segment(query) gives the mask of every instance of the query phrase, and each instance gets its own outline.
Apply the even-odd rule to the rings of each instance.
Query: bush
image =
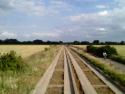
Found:
[[[96,54],[97,49],[98,48],[91,45],[90,45],[88,46],[87,47],[87,52],[91,53]]]
[[[96,55],[100,57],[103,57],[103,52],[106,52],[108,56],[109,57],[113,55],[117,55],[117,52],[115,48],[110,46],[102,46],[101,48],[100,46],[96,52]]]
[[[12,51],[8,52],[10,53],[6,53],[0,56],[0,70],[4,71],[9,70],[14,70],[12,71],[18,70],[22,70],[24,65],[23,61],[21,57],[22,56],[18,56],[17,57],[16,52]]]
[[[88,52],[100,57],[103,57],[103,52],[106,52],[108,57],[112,56],[113,55],[117,55],[117,52],[115,48],[110,46],[107,46],[95,47],[91,45],[89,46],[87,46],[87,52]]]

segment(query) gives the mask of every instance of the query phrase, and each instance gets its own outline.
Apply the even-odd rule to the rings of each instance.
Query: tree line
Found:
[[[32,41],[20,41],[16,39],[6,39],[4,40],[0,40],[0,44],[62,44],[64,42],[60,41],[45,41],[37,39]]]
[[[89,44],[96,45],[125,45],[125,41],[116,42],[108,41],[102,42],[98,40],[94,40],[93,42],[85,41],[76,41],[70,42],[56,41],[48,41],[50,40],[46,41],[45,41],[38,39],[31,41],[20,41],[16,39],[6,39],[4,40],[0,40],[0,44],[44,44],[42,45],[47,44],[51,44],[49,45],[53,44],[51,45],[56,44],[61,44],[59,45],[64,44],[68,44],[81,45],[91,45]]]

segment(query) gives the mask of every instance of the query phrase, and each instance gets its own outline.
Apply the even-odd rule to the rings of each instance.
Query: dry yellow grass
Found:
[[[47,47],[49,47],[49,45],[0,45],[0,53],[4,53],[8,52],[12,50],[16,51],[17,54],[22,56],[24,58],[29,56],[33,54],[43,50]]]
[[[80,48],[81,48],[85,50],[87,45],[73,45]]]
[[[24,59],[24,62],[28,64],[27,65],[25,68],[25,71],[19,71],[15,72],[11,71],[0,71],[0,75],[3,75],[1,76],[0,77],[0,94],[32,94],[32,92],[35,87],[35,86],[40,79],[43,75],[46,70],[50,65],[53,59],[58,52],[59,49],[61,49],[57,46],[52,46],[51,45],[49,50],[45,50],[38,52],[40,53],[35,53],[35,54],[28,57],[29,58]],[[35,49],[35,50],[39,48],[40,51],[41,49],[42,48],[49,47],[49,46],[43,46],[37,45],[39,46],[32,45],[34,46],[27,45],[24,47],[25,45],[23,45],[23,47],[27,49],[24,50],[28,50],[30,50],[28,51]],[[16,47],[12,45],[8,46],[9,47],[15,47],[17,50],[18,46],[17,48],[18,44]],[[5,47],[4,45],[2,48]],[[30,48],[28,49],[27,47],[28,47]],[[18,47],[20,48],[20,46]],[[22,47],[21,45],[21,49]]]
[[[117,49],[119,55],[124,57],[125,59],[125,45],[111,45]]]

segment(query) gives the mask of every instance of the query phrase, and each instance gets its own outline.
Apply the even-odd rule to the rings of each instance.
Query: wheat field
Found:
[[[6,53],[12,50],[14,50],[17,54],[22,56],[24,58],[29,56],[33,54],[43,50],[48,47],[50,46],[48,45],[0,45],[0,52],[1,54]]]

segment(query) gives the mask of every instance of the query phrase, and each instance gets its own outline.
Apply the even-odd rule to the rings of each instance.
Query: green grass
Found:
[[[27,58],[24,59],[24,61],[27,65],[27,69],[26,67],[25,71],[13,71],[9,70],[4,72],[2,71],[0,71],[0,94],[30,94],[33,89],[44,73],[45,71],[51,63],[53,59],[57,53],[58,50],[57,47],[53,46],[52,48],[52,45],[49,49],[40,51],[36,53],[35,53]]]

